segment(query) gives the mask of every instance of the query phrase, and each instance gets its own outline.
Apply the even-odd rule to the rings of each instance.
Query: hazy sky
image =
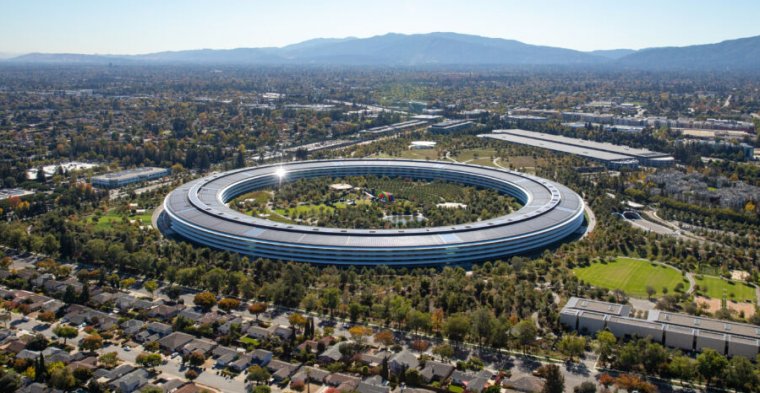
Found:
[[[716,42],[727,39],[760,35],[760,1],[756,0],[500,0],[419,0],[334,0],[266,0],[0,0],[0,52],[11,53],[40,52],[60,52],[128,54],[187,49],[281,46],[317,37],[365,37],[393,32],[404,33],[424,33],[436,31],[447,31],[521,40],[526,43],[564,47],[583,50],[681,45]]]

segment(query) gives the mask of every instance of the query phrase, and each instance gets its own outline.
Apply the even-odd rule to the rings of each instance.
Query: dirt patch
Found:
[[[749,272],[741,270],[732,270],[731,273],[731,279],[737,281],[744,281],[748,279],[750,275]]]
[[[737,302],[729,300],[727,304],[728,309],[737,314],[743,311],[746,319],[753,316],[755,312],[755,308],[754,304],[750,303],[742,302]],[[709,312],[713,313],[721,309],[721,300],[719,299],[708,298],[700,296],[696,296],[695,300],[698,305],[706,304]]]

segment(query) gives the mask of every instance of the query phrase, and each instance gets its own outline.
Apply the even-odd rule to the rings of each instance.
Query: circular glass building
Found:
[[[304,161],[242,169],[216,174],[187,183],[174,190],[164,200],[164,210],[169,228],[182,237],[197,244],[236,252],[253,257],[326,264],[403,266],[456,264],[489,260],[537,250],[564,239],[579,230],[583,222],[584,204],[580,196],[563,185],[541,178],[507,170],[446,162],[385,159],[344,159],[336,160]],[[453,226],[406,229],[348,229],[317,227],[280,223],[243,214],[229,208],[226,203],[241,194],[304,178],[363,176],[367,175],[446,181],[495,190],[518,199],[524,205],[518,211],[490,219]]]

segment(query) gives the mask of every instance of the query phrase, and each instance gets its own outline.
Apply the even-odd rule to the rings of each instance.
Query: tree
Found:
[[[395,340],[394,336],[393,331],[385,329],[387,330],[382,330],[376,333],[374,337],[375,342],[380,343],[385,346],[390,346],[394,344]]]
[[[157,281],[153,280],[149,280],[144,283],[144,289],[148,291],[151,295],[152,298],[154,293],[158,288],[159,286]]]
[[[675,355],[671,360],[667,367],[669,374],[677,378],[685,381],[689,381],[694,378],[696,366],[694,361],[690,357],[681,355]]]
[[[328,309],[330,315],[332,318],[334,311],[338,306],[340,301],[340,293],[338,289],[333,287],[325,288],[322,292],[321,302],[324,307]]]
[[[37,334],[31,338],[26,344],[25,348],[30,350],[37,351],[41,351],[45,349],[49,344],[49,342],[45,336],[41,334]]]
[[[163,360],[161,354],[157,353],[145,352],[141,352],[136,358],[136,363],[144,367],[149,369],[153,369],[159,366]]]
[[[647,286],[646,288],[646,292],[648,296],[648,297],[651,301],[652,295],[653,297],[656,293],[656,290],[651,286]]]
[[[120,281],[120,287],[123,288],[129,288],[136,284],[136,279],[131,277],[127,278],[126,278]]]
[[[348,307],[349,316],[351,323],[356,323],[362,315],[366,313],[366,307],[359,303],[355,302],[351,302]]]
[[[164,289],[163,291],[167,296],[171,300],[175,301],[179,299],[180,296],[182,291],[180,287],[176,285],[172,285]]]
[[[50,323],[56,320],[56,318],[55,313],[54,313],[50,311],[44,311],[40,313],[39,314],[37,318],[42,321],[48,323]]]
[[[494,324],[494,319],[490,311],[484,307],[480,307],[472,313],[472,326],[474,335],[478,338],[478,345],[482,345],[484,340],[491,336]]]
[[[456,314],[449,317],[446,321],[444,327],[444,334],[451,340],[455,342],[462,342],[470,330],[470,320],[466,315],[462,314]]]
[[[454,353],[454,348],[451,346],[447,344],[441,344],[433,348],[433,354],[437,355],[444,359],[445,360],[447,360],[453,357]]]
[[[98,357],[98,362],[103,366],[110,369],[116,367],[120,362],[117,352],[108,352]]]
[[[256,303],[252,303],[248,308],[249,313],[254,314],[257,320],[258,320],[260,314],[264,313],[267,309],[267,307],[266,303],[258,302]]]
[[[416,310],[417,309],[412,309],[407,312],[405,319],[407,328],[416,333],[420,330],[425,331],[429,330],[431,326],[430,314]]]
[[[198,376],[199,375],[198,372],[193,369],[189,369],[184,373],[185,378],[191,381],[194,381]]]
[[[564,377],[558,365],[553,364],[549,364],[542,367],[544,368],[543,374],[545,379],[545,383],[541,393],[564,393]]]
[[[664,366],[669,357],[669,352],[660,344],[650,342],[646,346],[642,358],[642,362],[646,371],[651,374],[658,374]]]
[[[43,382],[47,373],[47,366],[46,368],[44,357],[42,353],[40,353],[38,358],[35,364],[34,372],[35,377],[34,378],[36,382]]]
[[[188,362],[191,366],[198,367],[202,366],[206,360],[205,356],[202,352],[198,351],[194,351],[188,355]]]
[[[62,390],[67,391],[73,388],[76,384],[76,379],[68,368],[64,367],[58,367],[51,370],[50,373],[48,383],[51,387]]]
[[[236,299],[232,298],[224,298],[219,301],[218,306],[221,309],[227,312],[229,312],[232,310],[238,309],[240,305],[240,301]]]
[[[716,376],[721,375],[728,364],[728,362],[724,356],[716,352],[715,350],[707,348],[697,357],[697,370],[705,379],[708,386]]]
[[[366,337],[372,334],[372,330],[369,327],[357,325],[350,328],[349,332],[353,339],[360,344],[363,344]]]
[[[252,385],[250,388],[251,393],[271,393],[271,389],[269,386],[265,385]]]
[[[513,336],[516,338],[524,353],[525,353],[527,347],[533,343],[538,333],[537,327],[533,321],[529,319],[527,319],[519,322],[513,327],[512,332]]]
[[[77,328],[65,325],[58,325],[53,329],[53,333],[59,337],[64,338],[64,344],[65,346],[68,339],[77,337],[79,332]]]
[[[252,381],[257,384],[264,383],[268,381],[270,377],[270,375],[268,371],[258,365],[255,365],[248,368],[248,375],[245,380]]]
[[[606,366],[608,363],[614,347],[617,342],[616,337],[610,331],[604,330],[597,333],[596,340],[597,341],[596,352],[601,362],[602,366]]]
[[[205,291],[203,292],[197,293],[194,297],[193,301],[195,305],[199,306],[201,308],[205,311],[209,311],[216,303],[216,298],[211,292]]]
[[[298,313],[293,313],[288,316],[288,318],[289,324],[296,329],[298,329],[301,327],[305,326],[307,321],[305,317],[302,314]]]
[[[753,365],[749,360],[742,356],[734,356],[728,363],[728,365],[725,371],[725,380],[728,385],[738,391],[744,391],[749,392],[755,390],[756,392],[760,384],[760,376],[756,373]]]
[[[103,343],[103,339],[97,332],[93,332],[93,333],[87,336],[81,340],[80,345],[84,350],[94,351],[102,347]]]
[[[21,387],[21,378],[14,370],[10,369],[0,368],[0,391],[9,392],[14,392]]]
[[[572,362],[575,356],[580,357],[584,352],[586,344],[586,340],[584,337],[575,335],[566,335],[562,337],[559,343],[559,351],[568,356],[570,361]]]
[[[403,321],[407,314],[411,308],[411,304],[409,300],[399,295],[392,295],[388,303],[388,308],[390,315],[391,319],[397,322],[397,326],[400,328]]]
[[[593,382],[587,381],[585,381],[581,383],[581,384],[574,387],[573,390],[574,393],[596,393],[596,386]]]

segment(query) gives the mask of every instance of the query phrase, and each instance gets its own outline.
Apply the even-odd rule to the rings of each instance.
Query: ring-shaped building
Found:
[[[175,189],[164,200],[164,210],[169,228],[182,237],[196,244],[237,252],[251,257],[324,264],[401,266],[459,264],[495,259],[538,250],[564,239],[580,229],[584,218],[584,203],[580,196],[565,186],[542,178],[508,170],[448,162],[393,159],[342,159],[332,160],[301,161],[241,169],[215,174],[192,181]],[[282,183],[306,178],[368,176],[440,180],[495,190],[515,198],[524,205],[518,210],[506,215],[471,223],[447,226],[407,229],[343,229],[280,223],[234,211],[226,205],[232,199],[247,192],[276,187]]]

